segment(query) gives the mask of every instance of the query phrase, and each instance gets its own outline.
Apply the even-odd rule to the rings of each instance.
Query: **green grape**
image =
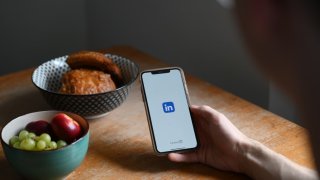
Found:
[[[30,138],[26,138],[23,140],[22,141],[20,144],[20,147],[25,150],[33,150],[35,148],[36,144],[34,140]]]
[[[9,145],[17,149],[30,150],[36,151],[49,150],[60,148],[66,146],[67,146],[67,144],[64,140],[60,140],[56,142],[55,141],[51,141],[51,137],[48,133],[44,133],[39,136],[32,132],[28,132],[27,130],[21,130],[17,136],[13,136],[9,141]]]
[[[32,138],[36,141],[39,141],[40,140],[40,136],[36,136]]]
[[[19,142],[19,137],[17,136],[12,136],[14,137],[10,138],[9,143],[12,147],[16,142]]]
[[[40,135],[39,140],[41,140],[45,141],[47,145],[49,145],[51,141],[51,138],[49,134],[45,133],[44,133]]]
[[[49,144],[49,149],[56,149],[57,147],[57,143],[55,141],[51,141]]]
[[[18,141],[14,143],[13,146],[14,148],[19,149],[20,149],[20,142]]]
[[[36,145],[37,150],[44,150],[46,147],[46,142],[42,140],[39,140]]]
[[[65,146],[68,144],[64,141],[62,140],[58,140],[60,141],[57,141],[57,148],[60,148]]]
[[[19,136],[19,140],[21,141],[25,139],[25,137],[26,139],[29,133],[29,132],[25,130],[21,130],[23,131],[20,131]]]
[[[29,132],[27,136],[29,138],[30,138],[34,139],[36,136],[36,134],[32,132]]]

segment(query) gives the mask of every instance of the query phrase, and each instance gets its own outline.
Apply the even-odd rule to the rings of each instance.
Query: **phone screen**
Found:
[[[141,76],[142,86],[144,93],[145,103],[149,120],[153,141],[155,148],[158,153],[166,153],[174,151],[181,151],[196,148],[198,144],[190,111],[187,94],[184,84],[184,76],[180,73],[184,73],[178,68],[174,68],[172,69],[168,69],[142,72]]]

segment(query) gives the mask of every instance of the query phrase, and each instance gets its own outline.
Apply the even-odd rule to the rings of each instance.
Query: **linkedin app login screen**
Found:
[[[157,150],[160,152],[194,148],[197,146],[197,143],[193,127],[183,83],[181,76],[180,71],[176,69],[171,69],[170,72],[162,73],[158,74],[146,73],[142,75],[146,98],[148,105],[149,113],[153,130]]]

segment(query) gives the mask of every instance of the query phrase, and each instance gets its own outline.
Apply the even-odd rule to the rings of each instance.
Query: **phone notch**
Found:
[[[151,74],[155,74],[153,75],[158,74],[170,73],[170,69],[158,69],[160,70],[151,71]]]

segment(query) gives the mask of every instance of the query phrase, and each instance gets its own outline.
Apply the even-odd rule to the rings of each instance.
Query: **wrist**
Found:
[[[261,150],[260,144],[256,141],[248,138],[247,141],[244,141],[238,144],[238,164],[238,168],[239,172],[246,174],[250,176],[252,175],[252,163],[254,154]]]
[[[275,152],[265,146],[257,141],[250,139],[243,143],[239,144],[239,162],[238,166],[239,168],[239,172],[243,173],[249,176],[254,179],[318,179],[318,175],[317,175],[316,171],[306,168],[293,162],[282,155]]]

